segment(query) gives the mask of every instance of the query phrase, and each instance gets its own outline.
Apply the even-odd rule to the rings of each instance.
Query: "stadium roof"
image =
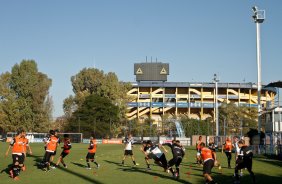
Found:
[[[269,87],[273,87],[282,88],[282,81],[278,81],[276,82],[272,82],[265,86],[265,88]]]

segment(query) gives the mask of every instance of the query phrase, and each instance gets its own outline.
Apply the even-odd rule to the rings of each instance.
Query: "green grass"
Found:
[[[202,175],[202,168],[194,164],[196,153],[194,149],[186,149],[186,154],[180,169],[181,173],[181,178],[177,181],[172,178],[170,174],[163,172],[163,169],[155,165],[152,167],[152,171],[145,171],[146,166],[144,160],[144,156],[139,150],[139,145],[134,147],[134,152],[136,160],[140,165],[134,168],[130,158],[125,161],[126,166],[122,166],[120,165],[123,153],[123,145],[98,145],[96,156],[96,161],[102,165],[98,170],[93,166],[93,170],[87,170],[83,167],[86,165],[85,161],[85,157],[87,153],[87,144],[74,144],[70,154],[64,159],[69,168],[60,168],[47,173],[37,168],[36,163],[41,160],[44,153],[43,144],[37,143],[31,144],[33,152],[32,156],[27,157],[26,162],[27,170],[20,173],[20,181],[13,181],[6,172],[7,166],[12,162],[11,155],[7,158],[3,157],[8,146],[8,143],[0,143],[0,170],[2,171],[0,174],[0,183],[7,184],[13,183],[26,184],[48,184],[52,183],[59,184],[86,184],[90,183],[111,184],[119,183],[126,184],[145,184],[149,183],[158,184],[158,183],[167,184],[185,183],[200,184],[204,183]],[[281,183],[282,179],[282,162],[263,158],[255,158],[253,164],[253,170],[256,175],[258,182],[262,184],[268,183],[275,184]],[[213,173],[212,175],[218,183],[225,184],[232,183],[234,170],[234,169],[226,169],[226,159],[225,154],[217,153],[219,159],[223,167],[222,173],[216,168],[213,169]],[[242,183],[251,183],[251,179],[247,171],[244,171],[244,175],[242,179]],[[61,150],[58,150],[55,160],[57,160]],[[167,159],[171,159],[171,153],[167,154]]]

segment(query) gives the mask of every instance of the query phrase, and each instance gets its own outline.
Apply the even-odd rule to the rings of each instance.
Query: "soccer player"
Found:
[[[69,135],[68,134],[64,134],[64,138],[63,143],[64,141],[64,146],[62,147],[63,151],[62,151],[58,160],[56,164],[56,167],[58,167],[61,162],[66,169],[67,167],[67,166],[64,161],[64,157],[66,157],[70,152],[71,146],[72,148],[71,143],[69,137]]]
[[[26,136],[26,132],[24,132],[22,133],[23,143],[23,162],[24,162],[26,156],[27,148],[29,149],[29,154],[32,155],[32,151],[30,145],[29,146],[29,141]],[[25,171],[26,170],[26,166],[23,164],[22,171]]]
[[[196,161],[197,164],[201,164],[201,155],[200,157],[201,153],[200,145],[203,141],[202,140],[202,136],[200,135],[196,143],[196,148],[197,154],[196,155],[196,159],[197,163]]]
[[[50,163],[51,168],[54,169],[56,168],[54,162],[53,164],[54,158],[57,152],[57,148],[58,146],[57,146],[54,152],[51,154]],[[58,130],[54,130],[54,134],[55,132],[54,136],[58,139],[58,142],[57,142],[59,146],[60,143],[60,139],[58,135],[59,130],[58,132]]]
[[[168,143],[165,143],[162,145],[166,145],[170,147],[172,152],[173,157],[168,163],[168,170],[172,172],[173,176],[173,177],[178,179],[180,177],[179,166],[182,161],[183,158],[185,154],[184,150],[182,145],[181,145],[179,140],[173,140],[172,144]],[[172,170],[172,166],[174,166],[174,164],[176,168],[176,172],[174,172],[173,168]]]
[[[238,143],[239,149],[240,147],[240,152],[236,161],[235,174],[235,182],[233,183],[240,183],[238,171],[241,169],[247,168],[248,172],[249,172],[253,182],[255,184],[255,176],[252,170],[252,161],[253,155],[252,151],[250,147],[245,145],[245,141],[244,140],[240,140]]]
[[[10,143],[5,155],[7,157],[9,153],[9,151],[12,147],[12,155],[13,163],[10,169],[9,168],[10,177],[14,179],[15,180],[19,180],[19,176],[22,166],[23,168],[24,154],[24,143],[23,134],[24,130],[23,129],[19,129],[16,136],[13,139]]]
[[[227,158],[228,164],[228,168],[231,168],[230,161],[231,163],[232,155],[232,143],[229,137],[227,137],[225,143],[223,143],[225,152]]]
[[[47,141],[47,145],[45,153],[43,160],[45,169],[46,172],[50,171],[50,161],[51,157],[54,153],[56,150],[59,143],[58,142],[59,140],[57,136],[54,135],[56,134],[54,130],[50,130],[50,137]]]
[[[240,149],[238,144],[239,140],[240,139],[236,136],[232,139],[234,139],[235,155],[235,166],[237,161],[237,160],[240,153]],[[241,169],[240,172],[240,176],[243,176],[243,169]]]
[[[205,148],[205,143],[202,142],[200,145],[201,153],[201,157],[203,161],[203,175],[205,179],[206,183],[207,184],[216,184],[216,183],[211,176],[211,171],[214,166],[214,160],[212,150],[206,147]]]
[[[215,139],[211,138],[209,140],[208,148],[212,151],[212,155],[214,160],[214,165],[216,168],[217,166],[219,170],[221,170],[221,166],[218,160],[217,159],[216,150],[214,142],[214,140]]]
[[[146,154],[149,158],[153,158],[156,164],[164,168],[164,172],[165,171],[168,169],[166,156],[165,155],[160,149],[160,147],[164,149],[165,153],[166,152],[168,151],[160,144],[161,145],[154,145],[151,140],[148,140],[147,143],[148,148],[146,152]]]
[[[128,155],[130,155],[133,163],[135,167],[137,165],[135,161],[132,149],[133,141],[134,141],[131,134],[129,134],[127,138],[126,140],[125,138],[125,142],[124,155],[122,162],[122,165],[124,165],[124,161]]]
[[[87,168],[85,169],[91,169],[90,164],[89,160],[90,161],[93,162],[97,167],[98,168],[100,167],[100,163],[99,165],[95,160],[95,155],[97,147],[97,143],[95,139],[93,138],[95,137],[90,137],[90,141],[88,149],[88,154],[87,152],[86,158]]]
[[[144,152],[145,157],[145,161],[147,165],[147,170],[151,170],[149,159],[151,159],[149,154],[148,156],[147,153],[146,153],[149,148],[147,145],[147,141],[143,141],[142,144],[141,148],[140,146],[140,150],[143,154]]]

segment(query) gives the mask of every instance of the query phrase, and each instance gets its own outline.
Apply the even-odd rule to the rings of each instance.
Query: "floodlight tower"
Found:
[[[261,129],[261,110],[262,112],[261,103],[261,85],[262,87],[261,80],[261,57],[260,38],[260,24],[263,23],[263,22],[265,18],[265,10],[259,10],[257,6],[252,7],[252,8],[254,15],[251,17],[253,18],[255,23],[256,23],[256,33],[257,51],[257,66],[258,74],[257,88],[258,106],[258,133],[260,137]]]
[[[218,144],[219,130],[219,120],[218,105],[218,84],[219,80],[216,73],[215,75],[214,73],[214,76],[213,80],[215,84],[215,115],[216,131],[216,144]]]

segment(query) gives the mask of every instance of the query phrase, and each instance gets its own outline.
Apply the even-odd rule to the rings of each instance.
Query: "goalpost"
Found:
[[[83,140],[83,134],[81,133],[58,133],[58,136],[62,139],[64,135],[64,134],[68,134],[71,142],[74,143],[81,143]]]

